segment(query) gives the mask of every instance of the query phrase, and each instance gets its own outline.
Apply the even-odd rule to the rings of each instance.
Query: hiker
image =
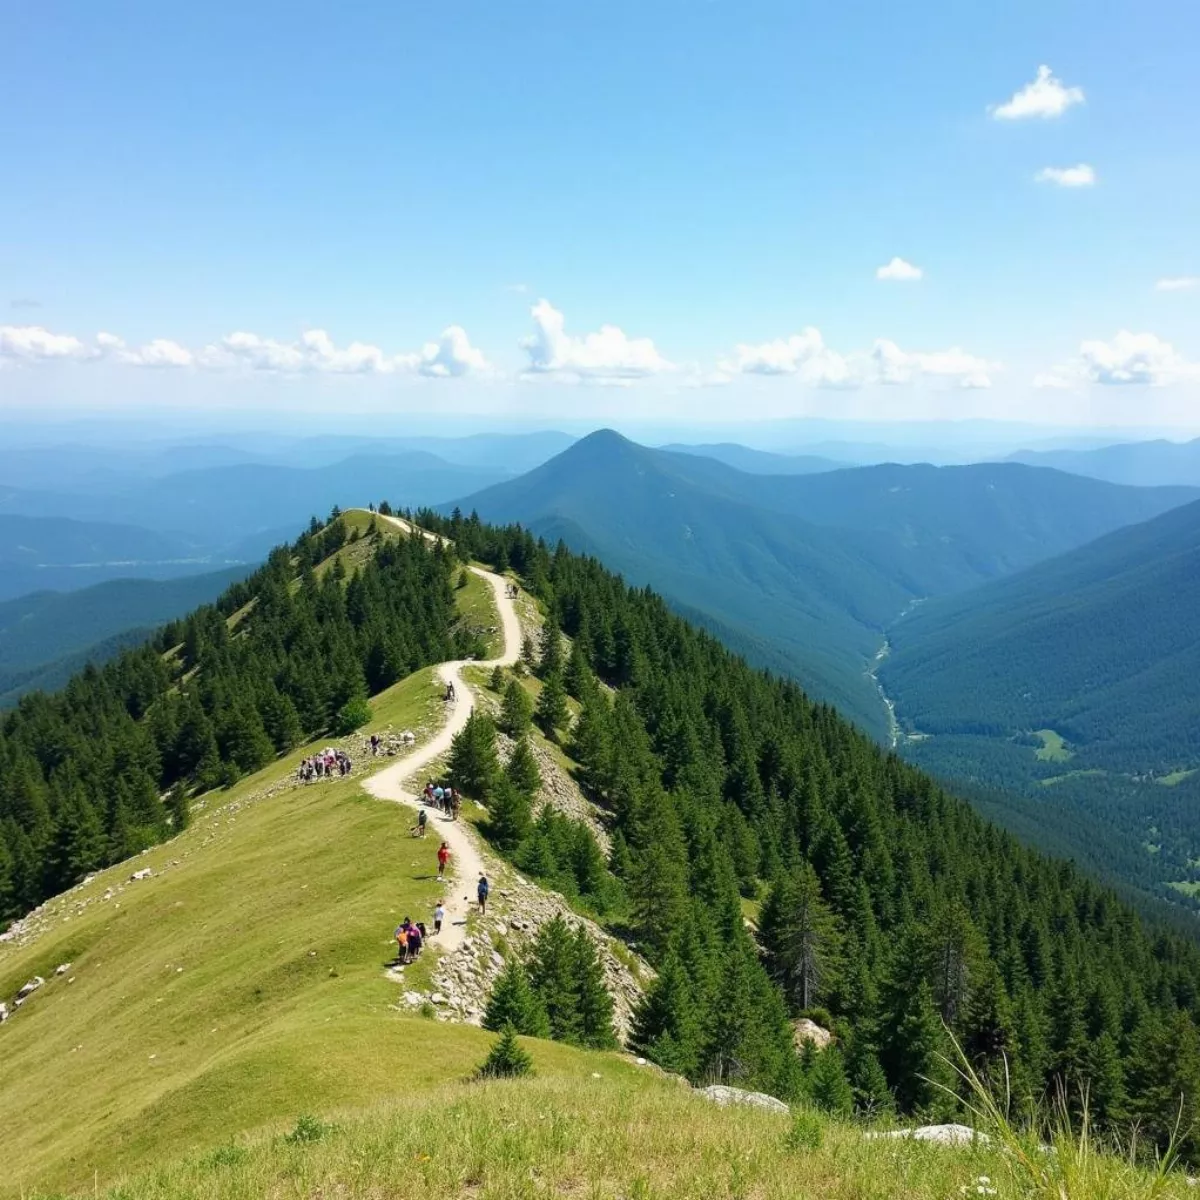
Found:
[[[445,910],[443,904],[439,901],[434,910],[433,914],[434,928],[433,927],[434,936],[440,934],[445,914]]]
[[[403,923],[394,930],[394,937],[397,943],[397,963],[400,965],[405,965],[407,961],[408,949],[408,931]]]
[[[490,888],[489,883],[485,875],[481,874],[479,880],[477,887],[477,896],[481,914],[486,915],[486,906]]]
[[[453,792],[451,804],[452,806],[451,819],[457,821],[459,817],[461,805],[461,800],[460,793]]]
[[[421,808],[419,812],[418,821],[419,836],[423,839],[426,835],[427,811],[425,808]]]
[[[451,852],[447,843],[443,841],[437,853],[438,869],[438,878],[444,877],[446,866],[451,856]]]
[[[410,962],[419,957],[423,944],[423,938],[421,927],[417,925],[410,924],[408,931],[408,949]]]
[[[442,807],[444,795],[444,791],[440,784],[433,788],[432,793],[433,801],[440,810]]]

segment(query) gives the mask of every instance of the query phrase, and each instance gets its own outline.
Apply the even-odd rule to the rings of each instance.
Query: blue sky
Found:
[[[1068,423],[1200,425],[1200,283],[1200,56],[1200,13],[1194,3],[823,4],[666,0],[631,3],[361,3],[345,14],[326,4],[9,3],[0,61],[0,406],[323,408],[592,415],[1015,416]],[[1016,119],[998,113],[1046,64],[1053,78]],[[877,279],[877,270],[898,257],[921,278]]]

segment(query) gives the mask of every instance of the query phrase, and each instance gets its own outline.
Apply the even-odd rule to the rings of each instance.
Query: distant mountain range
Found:
[[[1200,439],[1181,443],[1163,440],[1111,445],[1090,449],[1059,449],[1043,451],[1022,451],[1010,457],[1010,461],[1048,467],[1118,483],[1137,486],[1176,485],[1200,486]]]
[[[762,475],[811,474],[840,469],[855,464],[815,455],[790,455],[757,450],[735,443],[694,444],[670,444],[659,447],[665,452],[685,454],[714,459],[743,472]]]
[[[28,691],[55,690],[87,663],[99,664],[146,638],[159,626],[217,598],[232,583],[246,576],[254,567],[245,565],[169,581],[116,580],[66,593],[43,591],[0,603],[0,707],[8,707]]]
[[[1161,513],[1200,495],[1191,489],[1134,489],[1011,463],[948,468],[891,465],[786,476],[750,475],[710,458],[641,447],[610,431],[598,431],[519,479],[501,483],[458,502],[490,521],[518,521],[542,535],[594,554],[636,582],[650,584],[758,661],[797,675],[813,693],[832,702],[881,737],[887,728],[886,712],[867,669],[887,627],[914,601],[958,591],[1032,565],[1131,522]]]

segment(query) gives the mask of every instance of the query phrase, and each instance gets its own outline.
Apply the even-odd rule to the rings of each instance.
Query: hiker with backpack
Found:
[[[486,915],[486,908],[490,887],[489,883],[485,875],[481,874],[479,880],[477,887],[477,897],[481,914]]]
[[[428,816],[426,808],[422,807],[419,812],[418,819],[418,836],[423,839],[426,835],[426,829]]]
[[[451,856],[451,852],[447,844],[444,840],[441,844],[437,853],[438,869],[438,878],[444,878],[446,866]]]

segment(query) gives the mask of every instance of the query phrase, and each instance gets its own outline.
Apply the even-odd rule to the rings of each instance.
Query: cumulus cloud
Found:
[[[484,373],[490,366],[481,351],[471,345],[467,334],[461,326],[451,326],[444,330],[437,342],[426,343],[419,354],[414,356],[402,356],[402,362],[422,375],[435,378],[457,378],[473,372]]]
[[[244,369],[285,374],[314,373],[341,374],[413,374],[431,378],[456,378],[474,372],[482,373],[491,370],[482,352],[473,346],[461,326],[448,326],[439,338],[408,354],[389,355],[377,346],[357,341],[339,347],[325,330],[309,330],[294,341],[283,341],[244,331],[237,331],[196,352],[174,340],[157,338],[139,346],[130,346],[122,337],[105,331],[97,334],[92,346],[70,335],[55,334],[37,326],[0,326],[0,361],[29,362],[52,360],[103,360],[133,367],[157,368]]]
[[[726,374],[795,376],[804,384],[817,387],[854,388],[875,384],[892,385],[911,384],[922,378],[943,379],[964,388],[988,388],[998,365],[955,347],[944,351],[906,351],[893,341],[881,338],[866,352],[843,354],[829,347],[817,329],[808,327],[798,334],[766,343],[737,345],[733,359],[720,363],[720,370]]]
[[[923,275],[922,269],[897,256],[892,258],[887,264],[877,268],[875,275],[878,280],[891,281],[919,281]]]
[[[922,352],[904,351],[893,340],[879,339],[874,344],[871,353],[876,381],[890,385],[911,383],[923,376],[946,378],[965,388],[990,388],[992,374],[998,365],[954,347],[944,351]]]
[[[1035,79],[1016,92],[1006,103],[990,106],[989,111],[995,120],[1015,120],[1035,118],[1049,119],[1059,117],[1071,107],[1084,102],[1085,98],[1082,88],[1074,86],[1068,87],[1053,75],[1050,66],[1042,65],[1038,67]]]
[[[472,371],[484,371],[489,366],[481,351],[472,346],[465,331],[459,325],[445,329],[437,341],[427,343],[419,351],[391,356],[375,345],[358,341],[339,347],[324,329],[307,330],[298,340],[286,342],[243,331],[233,333],[205,349],[201,357],[202,365],[215,368],[243,366],[252,370],[285,374],[317,373],[332,374],[394,374],[413,373],[432,378],[460,377]]]
[[[1200,382],[1200,363],[1190,362],[1168,342],[1151,333],[1137,333],[1121,330],[1109,341],[1095,339],[1082,342],[1075,358],[1035,377],[1034,386],[1045,388],[1069,388],[1091,383],[1104,386],[1137,385],[1157,387],[1180,382]]]
[[[719,364],[722,374],[794,375],[810,386],[827,387],[852,387],[860,383],[846,358],[827,346],[819,330],[813,327],[807,327],[798,334],[759,344],[737,344],[733,360]]]
[[[1070,188],[1090,187],[1095,185],[1097,178],[1094,168],[1087,164],[1080,164],[1071,167],[1063,168],[1045,167],[1034,176],[1037,182],[1049,183],[1059,187]]]
[[[1183,276],[1179,277],[1168,277],[1159,279],[1154,286],[1156,290],[1165,292],[1191,290],[1200,286],[1200,277],[1192,276]]]
[[[195,359],[191,351],[174,341],[167,339],[155,339],[138,348],[129,348],[124,340],[113,334],[103,332],[97,335],[96,342],[100,356],[110,357],[125,365],[154,368],[187,367],[194,365]]]
[[[22,362],[31,362],[62,360],[82,360],[92,356],[95,352],[73,335],[55,334],[40,326],[24,326],[0,325],[0,359]]]
[[[528,358],[525,377],[552,376],[569,382],[625,383],[673,370],[675,366],[663,356],[650,338],[630,338],[620,327],[604,324],[598,331],[579,336],[566,333],[564,315],[543,298],[530,311],[537,331],[519,342]]]

